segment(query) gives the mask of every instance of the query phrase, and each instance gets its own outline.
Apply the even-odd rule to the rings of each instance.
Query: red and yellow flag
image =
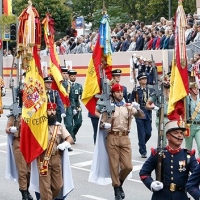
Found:
[[[102,49],[100,46],[100,35],[99,35],[93,52],[92,57],[90,60],[86,74],[86,77],[83,90],[82,97],[82,101],[90,113],[94,115],[95,114],[95,110],[97,99],[95,96],[96,94],[100,93],[100,70],[102,54]]]
[[[40,23],[39,16],[37,10],[33,7],[31,2],[29,2],[29,6],[22,12],[19,18],[19,24],[18,42],[21,41],[18,44],[18,57],[22,59],[22,67],[26,72],[26,76],[24,84],[23,93],[23,99],[22,118],[20,130],[21,137],[20,140],[20,148],[22,152],[27,163],[29,163],[39,156],[47,147],[48,139],[48,131],[47,108],[47,100],[44,83],[42,75],[40,59],[38,47],[41,41]]]
[[[170,93],[168,107],[168,119],[172,119],[176,118],[177,114],[181,114],[183,118],[185,117],[184,100],[183,102],[184,98],[188,95],[189,90],[188,81],[187,60],[186,55],[185,28],[187,23],[186,22],[185,13],[183,9],[182,2],[183,1],[179,1],[179,5],[176,12],[175,23],[175,54],[174,58],[172,62],[172,67],[170,85],[171,85],[170,89]]]
[[[54,39],[54,21],[50,16],[49,14],[46,14],[46,18],[44,19],[42,23],[44,26],[44,36],[47,47],[48,46],[50,54],[50,72],[53,77],[55,82],[54,81],[51,88],[58,91],[64,105],[67,107],[70,105],[69,97],[68,97],[69,95],[66,90],[62,84],[63,78],[61,74],[61,70],[59,62],[59,59],[56,50]]]
[[[3,14],[6,15],[12,15],[12,0],[3,0],[2,4],[3,2]]]
[[[110,29],[108,21],[108,15],[104,15],[101,21],[100,28],[96,44],[93,52],[92,57],[90,60],[86,74],[86,77],[83,90],[82,97],[82,101],[88,110],[92,115],[95,115],[95,111],[97,99],[95,95],[100,93],[102,89],[100,83],[100,69],[104,69],[105,73],[107,79],[111,79],[112,63],[112,58],[111,56],[112,52],[110,42],[111,39],[110,34]]]

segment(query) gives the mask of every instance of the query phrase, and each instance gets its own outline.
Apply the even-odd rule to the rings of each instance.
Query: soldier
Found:
[[[5,90],[3,78],[0,76],[0,118],[2,113],[3,115],[3,109],[2,96],[5,96]]]
[[[195,150],[192,151],[185,149],[180,148],[184,138],[184,133],[185,129],[183,121],[179,120],[174,120],[166,123],[165,127],[166,135],[168,141],[168,145],[164,149],[162,160],[161,181],[154,180],[151,176],[152,170],[156,170],[158,162],[158,154],[157,149],[153,149],[150,156],[143,165],[140,171],[140,177],[143,182],[146,186],[148,188],[153,192],[152,200],[156,200],[160,199],[165,200],[175,200],[179,199],[184,200],[189,200],[185,191],[185,186],[188,179],[189,173],[193,171],[197,165],[197,162],[195,156]]]
[[[65,123],[65,126],[69,133],[72,135],[73,127],[73,112],[71,104],[71,101],[69,107],[66,108],[66,115],[64,123]],[[63,81],[62,83],[68,94],[70,96],[71,89],[71,85],[68,79],[69,79],[69,76],[68,71],[69,71],[64,65],[62,68],[61,66],[62,78],[63,76]]]
[[[167,112],[168,106],[169,97],[170,87],[170,78],[167,74],[164,78],[163,86],[164,91],[160,91],[163,92],[164,98],[164,124],[168,122]],[[146,107],[149,111],[150,110],[158,111],[159,109],[156,105],[157,101],[156,103],[157,100],[161,103],[162,103],[161,100],[161,96],[157,99],[157,95],[155,95],[157,94],[153,95],[147,100]],[[159,117],[159,112],[157,112],[156,115],[156,126],[158,129]],[[165,136],[167,135],[164,135],[164,144],[166,144],[166,138]]]
[[[18,176],[19,191],[21,192],[22,196],[22,200],[33,200],[33,198],[29,192],[28,190],[29,186],[30,176],[30,166],[28,165],[27,164],[24,158],[20,149],[20,131],[21,131],[20,127],[21,115],[18,116],[17,119],[11,114],[7,122],[6,129],[5,129],[7,134],[13,134],[12,150],[14,155],[15,163],[17,168]]]
[[[120,84],[120,80],[122,71],[121,69],[114,69],[116,70],[112,70],[112,79],[110,83],[112,87],[113,84]],[[123,87],[123,96],[126,103],[128,102],[127,88],[124,86]]]
[[[199,200],[200,198],[200,188],[199,190],[200,182],[200,165],[199,161],[200,163],[199,159],[198,162],[197,166],[193,172],[190,176],[188,181],[186,185],[186,190],[195,200]]]
[[[193,83],[190,83],[190,88],[189,90],[190,94],[191,95],[187,96],[187,124],[190,130],[189,133],[189,135],[186,135],[185,140],[185,142],[186,148],[191,150],[192,148],[193,143],[193,139],[195,139],[197,145],[198,153],[199,157],[200,155],[200,119],[200,115],[199,111],[200,107],[199,90],[197,85],[195,82],[191,82]]]
[[[61,162],[60,150],[63,151],[68,148],[70,148],[72,143],[73,143],[73,140],[69,133],[64,126],[57,122],[56,117],[56,104],[54,103],[49,102],[47,105],[48,127],[48,143],[47,150],[41,154],[38,158],[38,169],[40,174],[39,179],[40,196],[41,200],[51,200],[57,197],[62,187],[63,183],[62,173]],[[45,159],[49,163],[46,163],[47,167],[47,171],[45,170],[44,165],[44,157]],[[63,140],[65,141],[61,143],[62,139]],[[52,146],[52,142],[53,140],[53,144]]]
[[[133,90],[132,94],[131,95],[130,102],[136,101],[136,102],[140,104],[140,108],[144,111],[145,115],[145,118],[141,119],[140,118],[136,118],[137,129],[138,133],[138,137],[139,143],[138,142],[139,147],[139,151],[141,155],[142,158],[146,158],[147,156],[146,144],[148,140],[149,140],[151,136],[152,126],[152,110],[147,110],[146,107],[146,103],[150,95],[153,91],[153,89],[148,88],[147,85],[147,75],[144,73],[142,73],[138,75],[137,79],[139,82],[140,86],[138,86],[136,91]]]
[[[71,86],[70,99],[71,104],[73,112],[73,125],[72,136],[74,140],[75,143],[76,141],[76,136],[78,131],[82,124],[82,110],[80,105],[80,101],[82,94],[83,88],[82,90],[82,85],[78,83],[76,83],[76,76],[77,72],[74,70],[70,70],[69,73],[69,78]]]
[[[52,84],[53,80],[51,76],[47,76],[49,77],[45,77],[44,80],[45,88],[47,96],[48,102],[56,103],[57,105],[57,112],[56,110],[57,120],[59,122],[61,122],[61,119],[65,117],[66,117],[65,111],[62,101],[58,92],[58,91],[50,89],[52,88]]]
[[[132,170],[132,155],[131,144],[129,136],[130,129],[133,116],[144,117],[144,113],[140,108],[139,104],[135,102],[133,104],[129,103],[125,103],[123,100],[123,86],[118,84],[114,84],[111,89],[112,96],[115,106],[115,110],[112,115],[111,121],[106,121],[106,119],[103,115],[102,119],[102,123],[101,127],[107,129],[108,134],[106,138],[106,145],[108,154],[110,171],[112,181],[112,185],[114,188],[115,200],[121,200],[125,198],[125,194],[122,187],[124,181],[128,175]],[[97,105],[97,110],[99,109]]]

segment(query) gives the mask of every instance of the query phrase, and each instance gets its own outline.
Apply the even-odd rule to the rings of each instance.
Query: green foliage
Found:
[[[40,16],[40,19],[43,20],[47,12],[49,12],[52,16],[52,17],[55,21],[55,30],[61,32],[65,32],[65,29],[69,26],[71,25],[71,9],[64,4],[65,1],[63,0],[42,0],[44,1],[38,0],[33,0],[33,5],[37,10]],[[26,0],[14,0],[13,3],[13,11],[15,14],[15,15],[19,16],[22,11],[28,6],[27,2],[29,2]]]
[[[45,16],[46,12],[49,11],[52,15],[55,20],[55,29],[60,32],[63,33],[68,26],[70,26],[72,17],[83,16],[86,22],[93,22],[93,28],[99,27],[99,23],[102,17],[102,13],[103,1],[95,0],[71,0],[73,1],[65,0],[33,0],[33,4],[39,13],[42,20]],[[151,24],[152,21],[159,21],[160,17],[165,17],[167,20],[169,17],[169,0],[113,0],[108,0],[104,2],[110,18],[110,24],[112,28],[117,23],[130,22],[137,19],[146,23],[144,24]],[[21,12],[27,5],[28,0],[13,0],[13,10],[18,17]],[[196,0],[183,0],[183,6],[186,13],[194,13],[196,10]],[[174,16],[178,4],[178,0],[171,0],[171,16]]]
[[[0,16],[0,26],[3,27],[9,25],[13,23],[17,23],[16,22],[17,19],[15,15],[11,15],[7,16],[3,14],[4,15]]]

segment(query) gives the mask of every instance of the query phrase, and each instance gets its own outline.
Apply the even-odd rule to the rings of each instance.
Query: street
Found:
[[[70,154],[70,159],[73,177],[74,185],[74,190],[68,195],[67,200],[114,200],[114,193],[113,189],[111,185],[102,186],[91,183],[88,182],[88,178],[92,161],[94,147],[93,140],[93,135],[92,126],[90,120],[87,116],[87,111],[84,106],[82,106],[83,112],[83,123],[78,133],[77,138],[76,144],[72,146],[73,150]],[[133,120],[132,127],[130,136],[132,144],[132,159],[133,167],[132,176],[130,179],[126,180],[123,187],[126,195],[125,199],[130,200],[146,200],[151,199],[151,192],[143,184],[140,180],[139,175],[139,171],[145,159],[140,157],[138,150],[138,144],[136,126],[134,118]],[[0,119],[0,180],[1,184],[0,191],[0,200],[21,200],[21,195],[19,191],[18,185],[16,182],[5,179],[6,157],[6,137],[5,128],[7,120],[6,116],[10,111],[5,109],[3,114]],[[156,147],[157,143],[157,131],[155,125],[155,112],[153,112],[153,121],[152,123],[153,127],[152,136],[147,146],[149,156],[151,147]],[[12,98],[11,91],[7,89],[7,94],[3,99],[4,105],[10,105],[12,102]],[[34,195],[32,191],[30,192]]]

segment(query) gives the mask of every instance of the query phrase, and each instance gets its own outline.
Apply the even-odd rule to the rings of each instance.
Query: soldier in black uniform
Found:
[[[69,94],[72,109],[73,115],[73,125],[72,136],[74,140],[75,143],[76,139],[76,136],[78,131],[82,124],[82,109],[80,105],[80,101],[82,94],[83,89],[81,84],[75,82],[76,80],[76,76],[77,72],[74,70],[69,70],[69,79],[71,86],[70,96]]]
[[[193,149],[192,151],[185,149],[180,148],[184,138],[184,132],[185,130],[183,121],[177,120],[173,120],[175,121],[170,121],[166,123],[165,127],[166,135],[168,142],[168,146],[165,147],[162,158],[161,181],[154,180],[151,176],[152,171],[156,170],[158,161],[158,154],[157,149],[153,149],[150,156],[143,165],[140,171],[140,177],[143,182],[146,186],[148,188],[153,192],[152,199],[153,200],[189,200],[186,193],[185,188],[188,178],[190,172],[193,172],[197,165],[197,161],[195,157],[195,152]]]
[[[200,161],[198,158],[198,162],[197,166],[193,172],[190,176],[188,181],[186,185],[186,189],[189,194],[196,200],[199,200],[200,198],[200,188],[199,190],[200,182]]]
[[[60,122],[62,118],[66,117],[65,111],[62,101],[58,92],[59,91],[53,90],[51,89],[52,85],[52,82],[53,80],[51,76],[49,76],[44,78],[45,90],[46,90],[47,98],[48,102],[55,103],[57,104],[57,111],[56,109],[57,117],[57,121]]]
[[[141,155],[142,158],[146,158],[147,156],[146,144],[148,140],[149,140],[151,136],[152,126],[152,110],[147,110],[145,106],[148,99],[153,91],[153,89],[147,87],[147,75],[144,73],[140,73],[137,78],[139,82],[140,86],[138,86],[136,92],[134,89],[131,95],[130,102],[136,101],[136,102],[140,104],[140,108],[142,109],[145,114],[145,118],[141,119],[140,118],[136,118],[137,129],[138,133],[138,137],[139,143],[138,142],[139,147],[139,151]]]

